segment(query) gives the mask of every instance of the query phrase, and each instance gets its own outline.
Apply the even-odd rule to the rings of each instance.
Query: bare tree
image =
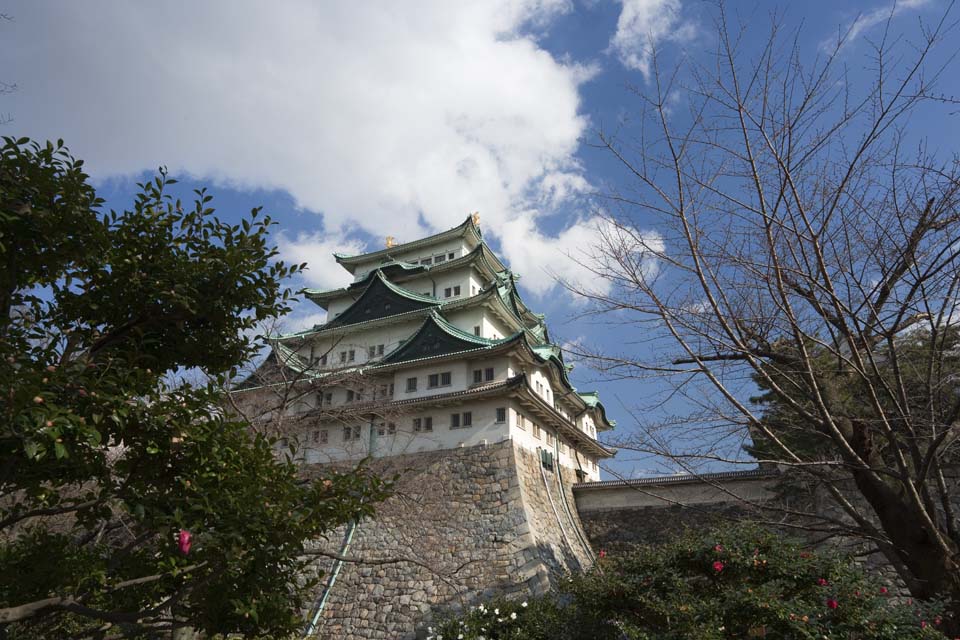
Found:
[[[936,23],[921,26],[919,44],[893,34],[891,20],[871,47],[866,76],[848,76],[844,63],[847,32],[829,50],[812,56],[802,48],[799,32],[786,32],[776,16],[766,38],[759,39],[721,5],[715,14],[716,48],[706,65],[690,60],[668,72],[654,56],[653,89],[636,91],[643,107],[637,137],[601,132],[599,146],[614,156],[629,175],[629,187],[608,196],[600,242],[584,259],[605,287],[568,286],[588,298],[603,321],[629,325],[641,350],[587,354],[604,374],[622,378],[663,377],[671,381],[659,415],[675,411],[681,396],[690,412],[653,423],[648,420],[619,446],[664,456],[693,473],[705,462],[745,463],[741,447],[752,440],[760,462],[779,465],[831,500],[833,510],[792,508],[771,515],[823,534],[853,536],[877,546],[915,596],[945,595],[960,603],[960,526],[956,515],[957,438],[960,433],[960,387],[957,383],[957,290],[960,283],[959,161],[911,138],[910,130],[927,106],[940,104],[934,92],[951,56],[937,48],[953,29],[949,9]],[[750,401],[760,388],[765,393],[763,407]]]

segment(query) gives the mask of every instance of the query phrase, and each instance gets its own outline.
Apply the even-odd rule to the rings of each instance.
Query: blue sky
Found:
[[[17,92],[0,97],[0,112],[11,117],[2,134],[63,139],[86,163],[109,207],[125,208],[138,182],[159,165],[168,166],[184,199],[197,186],[210,186],[220,216],[231,220],[260,205],[278,222],[276,239],[284,258],[313,265],[302,284],[324,288],[342,285],[349,277],[332,262],[331,253],[378,249],[388,234],[403,241],[458,224],[470,212],[479,210],[486,236],[519,274],[530,306],[546,313],[554,338],[645,356],[635,326],[601,327],[580,317],[584,306],[555,286],[555,275],[574,280],[587,277],[569,254],[576,255],[591,243],[599,203],[592,194],[627,187],[629,179],[608,155],[592,147],[598,129],[623,128],[627,137],[639,102],[634,92],[650,91],[650,47],[657,47],[665,64],[706,58],[714,44],[714,4],[695,0],[491,0],[487,2],[241,2],[22,2],[3,3],[11,20],[0,22],[0,81],[17,84]],[[789,27],[803,26],[800,48],[811,60],[840,29],[854,28],[842,54],[855,84],[869,65],[869,43],[880,36],[888,15],[894,32],[908,39],[947,8],[942,0],[860,0],[794,3],[732,2],[728,6],[747,25],[747,42],[763,40],[771,12],[780,11]],[[572,375],[580,389],[598,388],[622,435],[639,428],[631,413],[667,390],[659,381],[603,382],[581,364]],[[944,109],[911,123],[917,135],[930,134],[945,153],[958,146],[958,116]],[[619,473],[634,475],[672,471],[668,463],[623,452],[612,466]],[[289,329],[322,320],[308,302],[294,311]],[[960,95],[960,75],[954,70],[940,86],[944,94]],[[646,225],[643,211],[636,212],[637,225]]]

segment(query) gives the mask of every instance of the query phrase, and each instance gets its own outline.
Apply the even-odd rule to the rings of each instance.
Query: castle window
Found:
[[[394,395],[394,383],[390,383],[388,388],[389,390],[388,392],[391,399]]]
[[[444,289],[444,297],[447,298],[451,297],[452,293],[452,288],[448,287]]]
[[[472,412],[464,412],[462,415],[462,426],[467,427],[472,426]]]
[[[314,431],[313,435],[313,439],[314,443],[327,444],[329,436],[328,431],[324,429],[325,430],[318,430]]]
[[[455,253],[452,252],[447,254],[447,256],[449,260],[454,260],[455,258]]]
[[[533,434],[536,439],[541,439],[541,430],[538,424],[532,423],[533,429]]]
[[[339,359],[341,363],[345,363],[347,360],[346,361],[347,356],[347,352],[345,351],[341,351],[339,355]]]
[[[396,424],[392,422],[386,423],[381,422],[378,426],[378,435],[382,436],[389,435],[396,435]]]
[[[438,374],[430,374],[428,377],[428,388],[435,388],[445,386],[451,386],[451,372],[443,372]]]
[[[506,408],[502,407],[498,407],[500,408],[496,408],[496,423],[506,423]]]
[[[406,383],[406,392],[415,392],[417,389],[417,377],[410,377],[412,378],[407,378]]]
[[[317,392],[316,397],[316,401],[317,407],[322,407],[324,404],[324,393],[322,392]]]
[[[526,430],[526,418],[522,415],[518,415],[517,423],[519,428],[522,430]]]
[[[461,417],[459,413],[455,413],[450,415],[450,429],[460,428],[460,419]]]
[[[361,427],[358,425],[352,427],[348,426],[343,428],[343,437],[344,441],[359,440],[361,436]]]
[[[434,260],[435,264],[439,264],[445,262],[446,260],[446,256],[444,255],[439,255],[434,258]]]
[[[384,354],[384,345],[382,344],[378,344],[380,345],[377,345],[376,355],[379,356],[383,356]]]
[[[455,296],[459,296],[461,292],[461,287],[459,286],[454,286],[453,289],[453,295]]]
[[[480,325],[476,325],[473,329],[474,335],[479,336],[481,335],[481,327]]]
[[[494,368],[490,367],[491,368],[486,368],[484,371],[484,379],[487,381],[491,381],[494,379],[495,373]]]
[[[355,351],[353,350],[349,350],[348,353],[348,361],[350,362],[354,362],[355,358]]]
[[[432,421],[432,417],[425,417],[424,419],[423,430],[426,432],[431,432],[433,429]]]
[[[474,384],[481,383],[483,380],[483,371],[479,369],[473,371],[473,380]]]
[[[376,348],[375,346],[371,346],[369,347],[368,348],[368,358],[372,358],[376,356]]]
[[[431,432],[433,429],[432,421],[432,417],[427,417],[423,418],[413,418],[413,430],[416,432]]]
[[[332,402],[333,396],[332,392],[326,392],[324,395],[324,401],[327,406],[332,405]]]
[[[353,402],[355,398],[355,394],[354,390],[347,390],[346,395],[346,402],[351,403],[349,402]]]
[[[433,261],[431,256],[427,258],[423,258],[420,262],[422,265],[431,265]]]
[[[327,354],[323,354],[320,358],[319,360],[321,365],[325,366],[326,364],[327,366]]]

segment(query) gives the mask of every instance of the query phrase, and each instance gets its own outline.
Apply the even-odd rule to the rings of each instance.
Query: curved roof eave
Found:
[[[449,238],[459,237],[471,231],[475,233],[478,241],[482,240],[482,234],[471,214],[460,225],[430,236],[365,254],[351,255],[336,253],[334,255],[336,261],[352,273],[355,266],[364,262],[384,257],[388,257],[392,254],[431,244]]]

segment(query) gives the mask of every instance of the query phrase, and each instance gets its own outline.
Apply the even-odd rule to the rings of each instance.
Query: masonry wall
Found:
[[[383,565],[343,563],[321,612],[318,608],[335,561],[323,558],[312,567],[326,574],[313,594],[314,608],[303,615],[317,621],[311,638],[403,639],[421,636],[432,617],[469,606],[494,595],[523,597],[544,592],[567,571],[590,567],[592,555],[575,509],[569,478],[541,468],[537,455],[508,441],[482,446],[404,455],[372,462],[383,473],[401,472],[394,496],[379,507],[376,519],[360,522],[348,547],[344,548],[345,529],[335,532],[328,540],[316,542],[319,547],[348,556],[374,560],[401,556],[417,560]]]

